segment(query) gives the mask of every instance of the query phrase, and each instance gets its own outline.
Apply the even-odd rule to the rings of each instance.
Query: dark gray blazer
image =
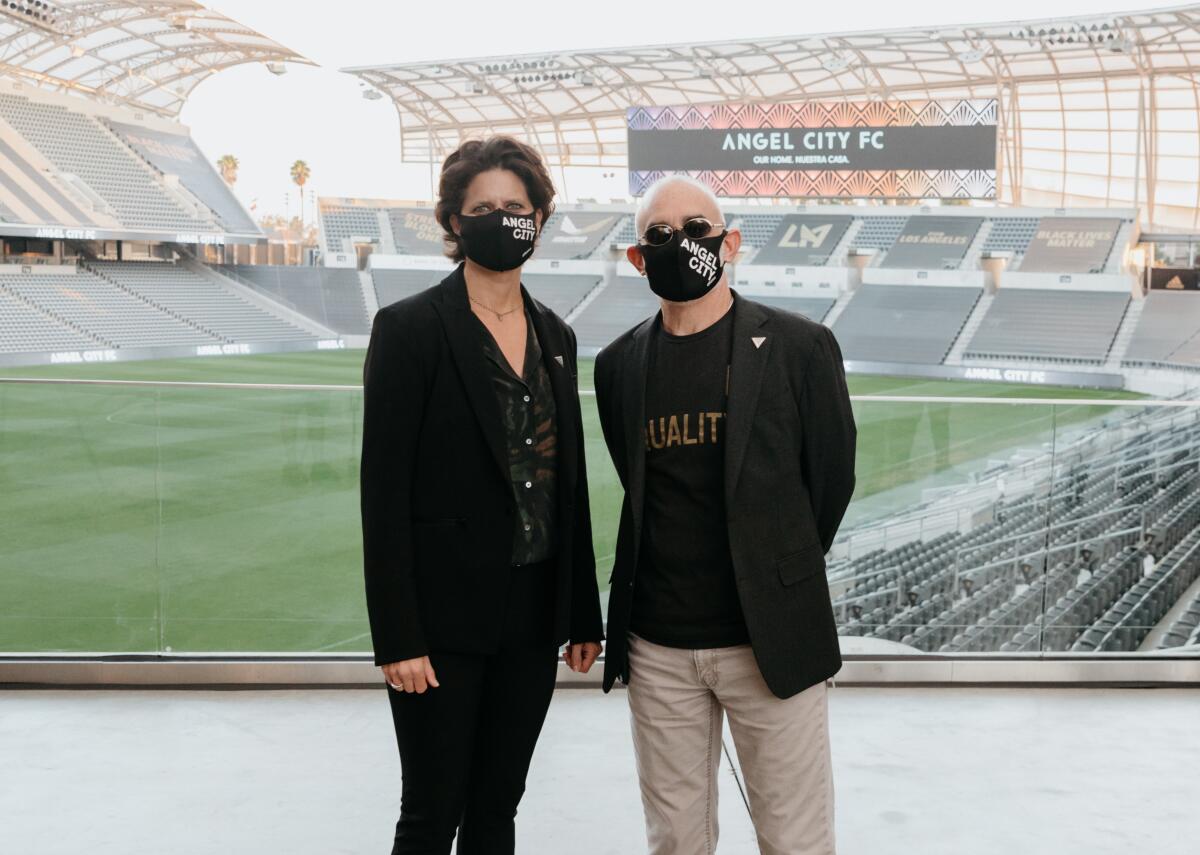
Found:
[[[726,433],[725,482],[728,529],[737,586],[755,656],[765,681],[774,694],[784,699],[837,673],[842,662],[826,576],[824,555],[831,545],[853,492],[856,433],[839,346],[831,330],[802,316],[756,303],[735,293],[732,359]],[[618,678],[630,682],[626,643],[642,529],[645,478],[644,409],[648,345],[660,322],[656,315],[627,332],[599,353],[594,370],[598,407],[605,440],[624,489],[608,613],[604,690],[609,690]]]

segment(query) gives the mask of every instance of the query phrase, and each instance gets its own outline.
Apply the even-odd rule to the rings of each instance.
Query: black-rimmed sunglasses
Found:
[[[724,227],[724,223],[715,223],[703,217],[694,217],[683,223],[682,227],[678,230],[690,239],[697,240],[708,236],[713,228],[718,226]],[[642,243],[652,246],[662,246],[669,242],[677,230],[672,226],[665,224],[653,224],[646,229],[641,238]]]

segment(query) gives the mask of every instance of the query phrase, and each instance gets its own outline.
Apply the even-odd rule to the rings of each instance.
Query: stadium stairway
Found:
[[[850,247],[855,246],[855,241],[862,227],[862,218],[854,217],[846,229],[840,241],[831,251],[825,265],[827,267],[845,266]]]
[[[589,305],[601,295],[611,282],[616,280],[615,265],[611,265],[611,270],[607,265],[605,274],[591,290],[564,316],[563,320],[568,324],[572,324],[584,311]]]
[[[337,338],[340,334],[305,315],[268,297],[260,292],[213,268],[203,264],[193,258],[183,257],[179,264],[220,287],[241,297],[266,312],[292,324],[319,338]]]
[[[1146,298],[1136,298],[1130,300],[1127,307],[1104,364],[1104,369],[1116,373],[1120,371],[1121,364],[1128,350],[1146,303]]]
[[[377,295],[371,273],[367,270],[358,271],[358,276],[368,319],[373,322],[373,320],[380,307]]]
[[[943,362],[947,365],[961,365],[963,361],[963,354],[995,298],[994,293],[989,293],[985,291],[980,297],[972,311],[965,322]]]
[[[832,328],[833,324],[846,308],[856,292],[847,290],[842,292],[827,313],[822,322],[826,327]]]
[[[959,270],[977,270],[983,249],[989,238],[994,222],[992,218],[985,217],[981,222],[973,241],[968,247],[959,266]]]
[[[1125,259],[1125,250],[1129,246],[1135,227],[1133,221],[1126,220],[1120,225],[1111,245],[1103,270],[1104,274],[1115,274],[1120,273]]]

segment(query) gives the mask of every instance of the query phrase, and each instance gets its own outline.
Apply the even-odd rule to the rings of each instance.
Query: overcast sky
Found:
[[[900,3],[793,3],[747,0],[733,2],[616,0],[588,4],[559,2],[523,3],[476,0],[413,3],[406,0],[341,0],[331,5],[262,0],[213,0],[206,5],[256,29],[319,64],[317,68],[295,65],[281,78],[255,63],[216,74],[194,90],[180,117],[211,160],[230,152],[241,162],[236,192],[248,203],[257,200],[257,213],[299,213],[299,197],[287,174],[292,161],[304,158],[312,169],[311,196],[369,196],[408,199],[430,198],[428,167],[399,162],[397,113],[388,100],[363,100],[357,78],[337,71],[341,67],[543,51],[836,32],[895,27],[976,23],[1160,8],[1163,4],[1096,0],[1020,0],[988,5],[928,0]],[[599,176],[567,173],[573,195],[604,197],[625,194],[620,180],[610,188]]]

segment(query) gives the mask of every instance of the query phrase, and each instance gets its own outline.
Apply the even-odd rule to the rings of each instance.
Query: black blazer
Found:
[[[737,588],[756,660],[772,693],[784,699],[837,673],[842,662],[823,561],[853,493],[856,432],[839,345],[829,328],[795,314],[756,303],[735,294],[731,372],[724,465],[727,522]],[[619,337],[598,355],[595,368],[597,400],[604,437],[625,491],[609,600],[604,686],[607,692],[618,678],[630,681],[626,642],[642,528],[644,492],[645,429],[644,408],[648,346],[660,323],[657,315]]]
[[[361,498],[366,594],[376,665],[443,651],[490,653],[497,650],[510,574],[516,507],[507,461],[503,422],[467,296],[462,264],[438,285],[381,309],[375,317],[364,367],[364,414],[361,468]],[[522,289],[522,296],[543,350],[557,409],[558,461],[557,589],[554,622],[556,642],[601,640],[603,636],[592,541],[582,427],[576,376],[576,338],[570,327]]]

